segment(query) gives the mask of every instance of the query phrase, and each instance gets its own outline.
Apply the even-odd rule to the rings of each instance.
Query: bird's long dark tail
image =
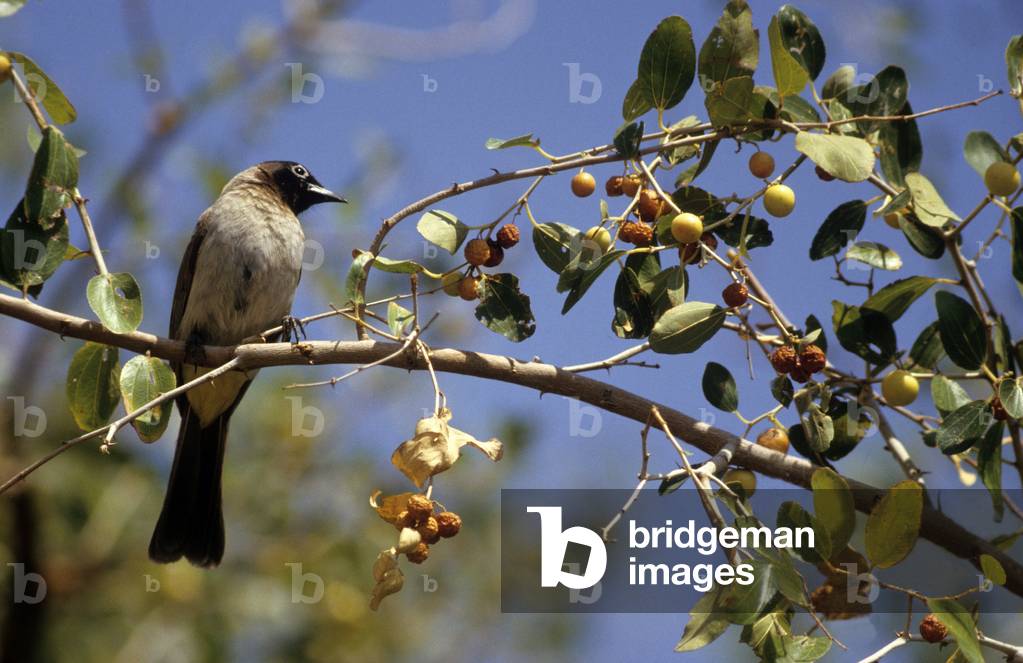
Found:
[[[221,478],[230,410],[221,415],[206,427],[202,427],[198,417],[186,406],[184,410],[174,459],[163,506],[149,545],[149,558],[158,563],[171,563],[184,556],[193,564],[203,567],[215,567],[221,562],[225,547],[225,536],[221,502]]]

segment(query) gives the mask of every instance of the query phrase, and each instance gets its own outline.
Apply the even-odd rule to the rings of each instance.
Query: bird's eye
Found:
[[[300,165],[292,166],[292,171],[297,177],[303,178],[307,176],[309,172],[305,168]]]

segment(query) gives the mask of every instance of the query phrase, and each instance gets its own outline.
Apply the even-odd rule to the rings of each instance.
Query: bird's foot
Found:
[[[303,339],[307,338],[303,323],[300,319],[290,315],[282,318],[282,327],[284,340],[298,345],[300,333]]]

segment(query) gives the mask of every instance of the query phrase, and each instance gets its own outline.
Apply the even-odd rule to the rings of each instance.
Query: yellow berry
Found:
[[[571,189],[574,194],[579,197],[586,197],[590,195],[594,192],[596,185],[595,179],[592,175],[586,172],[579,172],[571,179]]]
[[[747,497],[752,496],[756,489],[757,482],[756,477],[751,471],[744,469],[730,469],[723,475],[722,480],[726,485],[731,484],[737,484],[743,488]]]
[[[749,158],[748,166],[751,173],[756,177],[762,179],[768,178],[773,174],[775,167],[775,162],[772,156],[766,152],[761,151],[757,151]]]
[[[609,231],[605,228],[599,226],[595,226],[586,231],[583,238],[588,242],[594,242],[600,249],[601,253],[606,253],[611,244],[611,237]]]
[[[441,280],[442,287],[445,294],[454,297],[459,296],[459,285],[462,280],[462,275],[456,271],[443,276]]]
[[[883,218],[884,222],[890,227],[897,229],[900,227],[899,222],[900,217],[899,213],[895,212],[890,212],[885,214]]]
[[[771,449],[780,453],[787,453],[790,443],[787,432],[783,429],[776,427],[772,427],[762,432],[757,438],[755,442],[759,445]]]
[[[984,176],[985,185],[991,194],[997,196],[1008,196],[1015,192],[1019,187],[1021,182],[1021,176],[1017,169],[1011,164],[1004,162],[998,161],[991,164],[987,169]]]
[[[679,242],[685,244],[696,242],[699,240],[703,232],[703,222],[697,215],[687,212],[676,215],[672,220],[671,225],[671,233],[674,239]]]
[[[907,370],[897,369],[886,375],[882,382],[882,394],[886,402],[892,406],[907,406],[916,400],[919,390],[919,382]]]
[[[5,82],[10,76],[11,68],[11,63],[8,57],[4,54],[0,54],[0,83]]]
[[[795,206],[795,195],[793,190],[789,187],[783,184],[775,184],[768,187],[763,197],[763,201],[764,207],[769,214],[776,217],[784,217],[790,214]]]

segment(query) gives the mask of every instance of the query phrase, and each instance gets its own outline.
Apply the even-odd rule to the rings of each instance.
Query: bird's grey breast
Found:
[[[209,210],[207,233],[199,249],[190,292],[180,328],[185,336],[192,331],[201,331],[207,343],[230,344],[274,326],[289,313],[300,276],[304,245],[304,235],[297,218],[291,211],[274,200],[245,191],[224,193]]]

